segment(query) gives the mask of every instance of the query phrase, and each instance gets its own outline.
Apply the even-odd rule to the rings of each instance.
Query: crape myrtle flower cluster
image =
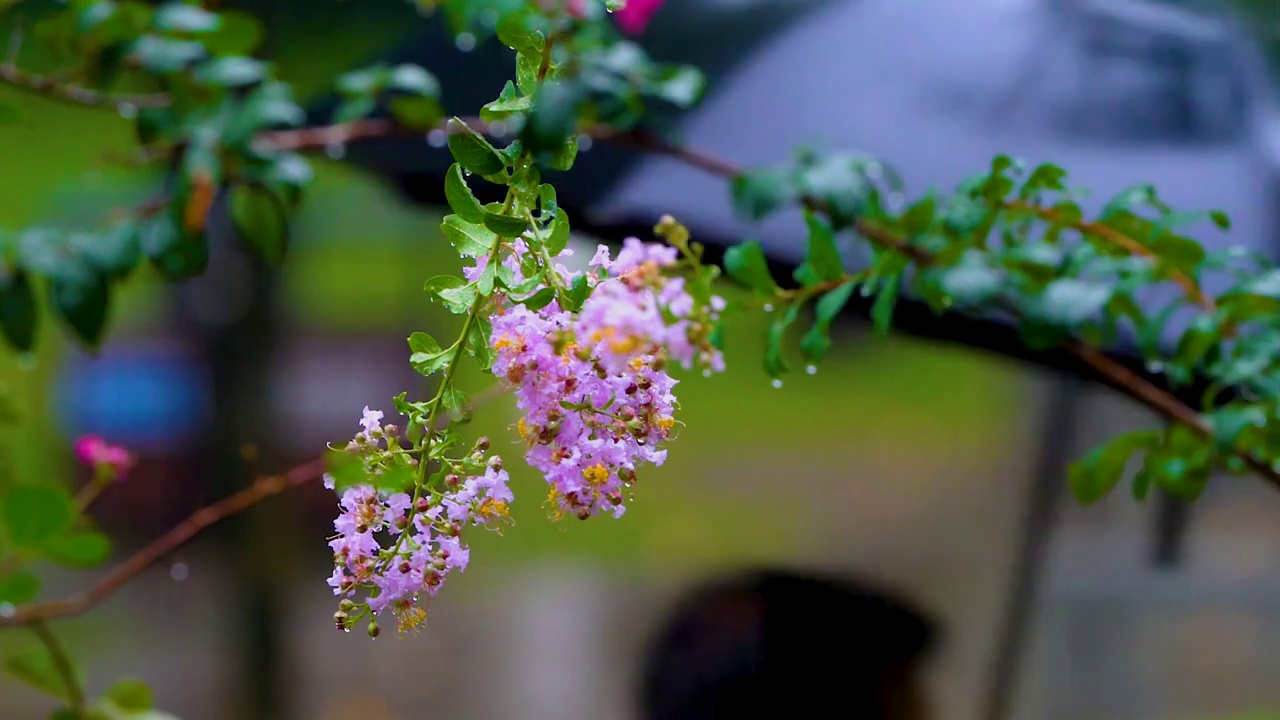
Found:
[[[685,280],[670,273],[681,265],[677,248],[629,238],[615,258],[601,245],[584,272],[572,272],[563,263],[573,250],[543,257],[541,272],[550,286],[568,287],[584,280],[589,293],[576,312],[565,311],[555,299],[534,309],[496,291],[487,305],[493,373],[514,390],[522,415],[516,426],[528,463],[542,473],[550,487],[549,501],[553,515],[585,518],[604,512],[620,517],[642,464],[662,465],[676,424],[675,379],[668,373],[672,363],[710,373],[724,369],[723,358],[711,335],[725,300],[708,294],[705,302],[696,301]],[[390,611],[402,631],[419,627],[426,617],[426,604],[451,572],[465,570],[471,556],[463,533],[477,525],[499,530],[508,519],[513,496],[501,457],[488,454],[490,441],[482,438],[461,460],[431,456],[440,469],[425,482],[412,441],[406,449],[396,425],[382,425],[383,413],[365,408],[360,430],[343,451],[359,460],[364,476],[381,479],[408,468],[418,480],[405,486],[360,483],[343,489],[331,543],[336,565],[328,583],[342,599],[334,623],[345,631],[368,615],[371,636],[382,632],[375,617]],[[536,266],[530,238],[518,237],[503,245],[498,261],[512,284],[525,283],[524,273]],[[474,283],[491,260],[482,254],[462,274]],[[336,479],[327,475],[326,487],[337,488]]]
[[[469,457],[448,463],[438,488],[431,487],[420,493],[389,492],[364,483],[344,489],[340,497],[341,512],[333,523],[336,534],[330,542],[336,564],[328,583],[336,594],[344,598],[334,619],[337,626],[346,631],[365,614],[376,615],[388,610],[395,616],[399,630],[416,629],[427,617],[422,602],[436,594],[449,572],[465,570],[471,553],[462,538],[463,530],[476,525],[499,529],[508,516],[508,505],[513,498],[500,456],[485,456],[489,440],[481,438]],[[360,458],[368,471],[376,475],[397,466],[397,457],[406,454],[394,425],[381,425],[383,413],[365,408],[360,432],[345,449]],[[368,626],[373,637],[381,632],[376,620]],[[334,489],[335,478],[326,475],[325,486]],[[405,464],[416,465],[416,459],[407,458]]]
[[[526,462],[543,473],[550,487],[548,501],[555,516],[572,515],[584,519],[601,512],[622,516],[627,493],[636,481],[638,467],[646,463],[661,465],[667,456],[664,444],[675,428],[675,380],[667,371],[669,362],[714,371],[723,370],[723,357],[710,341],[710,330],[725,302],[716,296],[700,307],[686,289],[684,278],[668,277],[662,271],[678,264],[676,248],[628,239],[615,259],[603,245],[590,262],[591,294],[577,313],[564,312],[555,301],[535,311],[521,305],[503,308],[493,319],[492,345],[497,354],[492,371],[513,387],[523,416],[516,426],[527,447]]]

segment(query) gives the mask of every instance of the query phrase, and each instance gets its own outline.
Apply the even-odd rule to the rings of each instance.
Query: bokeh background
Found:
[[[814,374],[796,372],[777,390],[762,372],[763,320],[740,316],[728,326],[730,370],[722,376],[681,378],[682,432],[665,467],[645,474],[635,503],[623,519],[552,524],[541,507],[542,481],[512,461],[516,524],[503,536],[476,537],[471,569],[450,580],[421,636],[373,640],[332,630],[326,544],[335,498],[316,483],[272,499],[183,548],[90,615],[66,622],[74,650],[86,660],[91,690],[132,674],[156,687],[159,706],[187,720],[260,717],[315,720],[434,718],[623,719],[634,713],[636,666],[648,634],[681,589],[711,573],[760,564],[818,568],[873,579],[907,594],[939,619],[944,639],[929,667],[930,692],[939,718],[977,718],[1008,596],[1030,496],[1046,472],[1041,452],[1053,437],[1075,458],[1097,440],[1150,418],[1099,390],[992,357],[903,337],[879,337],[855,322],[838,327],[835,354]],[[459,266],[437,231],[441,210],[412,204],[382,177],[319,154],[315,185],[294,225],[292,253],[278,274],[252,269],[230,246],[217,251],[208,276],[175,287],[144,271],[132,278],[112,315],[112,331],[102,354],[90,358],[56,332],[45,332],[36,356],[0,355],[0,382],[14,391],[30,421],[9,438],[20,473],[73,483],[82,481],[69,449],[77,433],[96,432],[139,449],[145,460],[132,477],[101,500],[95,516],[118,540],[117,559],[201,506],[267,472],[307,459],[329,442],[351,437],[364,404],[390,411],[391,395],[426,390],[407,364],[405,338],[416,329],[447,336],[456,320],[427,303],[422,280]],[[1197,508],[1180,562],[1165,568],[1152,562],[1155,511],[1122,493],[1094,508],[1067,507],[1053,518],[1026,653],[1018,657],[1014,717],[1049,720],[1280,717],[1280,500],[1246,480],[1216,485]],[[0,88],[0,100],[16,101],[26,117],[0,129],[0,225],[88,225],[145,197],[155,178],[110,161],[133,146],[130,123],[107,112],[68,107]],[[396,48],[414,12],[399,0],[297,3],[233,2],[260,15],[271,32],[263,51],[309,100],[322,103],[331,76]],[[1248,31],[1231,37],[1267,53],[1280,38],[1280,7],[1271,0],[1240,1],[1233,21]],[[514,406],[503,397],[479,411],[472,429],[502,446],[513,438]],[[0,719],[45,717],[44,699],[0,677]],[[1255,132],[1238,132],[1230,146],[1269,167],[1268,149]],[[84,586],[91,576],[51,572],[49,598]],[[0,632],[0,656],[22,649],[24,634]],[[42,50],[32,42],[23,62],[39,68]],[[896,0],[927,17],[933,2]],[[487,381],[474,372],[461,380],[477,390]]]

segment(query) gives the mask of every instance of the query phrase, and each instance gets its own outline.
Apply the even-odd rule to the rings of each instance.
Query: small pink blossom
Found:
[[[623,8],[614,13],[618,26],[625,32],[632,35],[640,35],[645,31],[655,13],[663,6],[663,0],[627,0]]]
[[[108,470],[113,478],[123,478],[136,462],[135,456],[122,446],[112,445],[97,435],[87,435],[79,437],[74,445],[75,453],[81,462],[96,469]]]

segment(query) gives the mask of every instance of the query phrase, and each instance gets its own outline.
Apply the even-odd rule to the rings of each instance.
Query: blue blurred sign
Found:
[[[71,358],[62,371],[54,394],[55,412],[67,435],[96,434],[143,452],[166,454],[178,453],[207,425],[212,402],[210,383],[204,368],[195,357],[175,350],[172,346],[152,347],[134,346],[95,358],[80,356]]]

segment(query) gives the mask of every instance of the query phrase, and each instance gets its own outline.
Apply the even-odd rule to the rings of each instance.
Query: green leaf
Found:
[[[335,87],[339,93],[350,98],[368,97],[378,94],[385,88],[391,77],[391,70],[387,66],[379,64],[340,75],[335,82]]]
[[[111,543],[108,537],[98,532],[86,530],[65,533],[54,536],[45,542],[42,549],[43,554],[51,561],[66,566],[86,569],[96,567],[106,560],[111,551]]]
[[[541,156],[540,160],[554,170],[566,171],[571,169],[576,159],[579,147],[579,138],[578,134],[572,134],[563,140],[559,146]]]
[[[123,680],[114,684],[104,695],[104,699],[109,700],[123,711],[135,713],[151,710],[154,706],[154,697],[150,688],[143,682],[136,680]]]
[[[565,310],[571,312],[579,311],[587,298],[590,291],[586,273],[576,276],[568,289],[561,289],[558,296],[560,307]]]
[[[389,108],[392,114],[400,124],[410,129],[429,130],[435,127],[443,115],[443,108],[435,98],[426,96],[405,96],[393,98],[389,103]]]
[[[517,86],[523,93],[530,94],[536,93],[539,84],[538,75],[541,65],[541,51],[535,51],[531,49],[517,52],[516,63],[516,80]]]
[[[464,177],[461,166],[455,163],[450,168],[446,175],[445,190],[446,199],[451,209],[464,221],[471,224],[483,223],[485,215],[483,208],[470,189]]]
[[[363,459],[357,455],[344,450],[330,449],[325,452],[326,463],[328,474],[334,478],[335,491],[340,493],[353,486],[362,485],[370,485],[380,490],[391,492],[400,492],[413,486],[417,478],[415,470],[407,466],[394,466],[384,469],[380,472],[372,472],[367,468]]]
[[[528,297],[518,301],[519,303],[524,305],[531,310],[537,310],[542,308],[549,304],[556,296],[555,289],[548,287],[543,287]]]
[[[391,70],[388,85],[395,90],[421,96],[438,97],[440,92],[440,85],[436,78],[429,72],[420,66],[411,64],[401,64]]]
[[[182,235],[177,225],[170,214],[162,213],[140,224],[139,233],[139,244],[142,251],[147,257],[155,260],[160,258],[175,248],[182,241]]]
[[[963,306],[976,306],[988,302],[1000,293],[1002,285],[1002,273],[989,265],[984,254],[977,249],[967,249],[955,266],[937,269],[940,287],[944,293],[956,303]]]
[[[496,353],[491,345],[492,324],[482,316],[475,319],[468,331],[466,348],[468,353],[476,359],[482,371],[488,371],[496,358]]]
[[[900,274],[895,274],[886,278],[884,283],[872,307],[871,314],[874,328],[881,334],[887,334],[891,326],[893,314],[899,294],[900,284]]]
[[[498,236],[509,238],[519,237],[528,227],[527,219],[485,211],[484,216],[484,225]]]
[[[19,351],[28,352],[34,347],[38,323],[39,313],[33,288],[26,273],[19,271],[6,274],[0,265],[0,330],[10,345]]]
[[[1096,316],[1110,300],[1115,291],[1115,287],[1107,283],[1092,282],[1073,278],[1060,278],[1050,283],[1043,292],[1032,304],[1032,312],[1037,319],[1050,324],[1068,327],[1074,327]]]
[[[813,326],[801,341],[801,349],[803,357],[810,362],[817,362],[823,358],[831,346],[830,327],[851,296],[854,288],[854,283],[850,282],[841,285],[821,297],[815,305],[815,321]]]
[[[470,420],[471,414],[471,405],[468,396],[454,383],[449,383],[446,387],[441,399],[443,408],[455,422],[466,422]]]
[[[495,33],[499,41],[509,48],[521,52],[541,53],[545,45],[545,39],[541,32],[531,26],[536,15],[526,9],[518,12],[508,13],[500,20],[495,29]]]
[[[169,39],[153,35],[144,35],[135,40],[131,47],[130,56],[133,60],[146,69],[159,74],[170,74],[180,72],[208,55],[204,46],[199,42]]]
[[[75,335],[87,346],[93,348],[100,344],[106,324],[110,299],[110,290],[104,278],[96,274],[88,274],[80,278],[58,278],[50,282],[51,305],[66,322]]]
[[[459,215],[449,215],[444,218],[441,228],[443,233],[459,254],[464,257],[481,257],[488,254],[497,240],[497,235],[484,225],[468,222]]]
[[[266,64],[260,60],[239,56],[225,56],[212,59],[198,67],[193,74],[193,78],[196,82],[207,85],[232,88],[248,86],[259,82],[266,77]]]
[[[1221,229],[1225,231],[1231,229],[1231,221],[1228,214],[1222,211],[1211,211],[1209,214],[1212,221]]]
[[[935,194],[931,191],[922,199],[908,208],[903,215],[901,220],[904,232],[909,236],[915,236],[923,233],[932,227],[937,211],[937,202]]]
[[[559,152],[568,137],[574,136],[580,108],[587,98],[587,88],[580,81],[556,81],[544,83],[538,88],[533,104],[533,108],[521,133],[521,138],[526,148],[536,155]]]
[[[267,187],[255,183],[234,185],[229,191],[228,208],[233,225],[240,239],[260,258],[272,265],[279,265],[283,260],[288,242],[288,217],[283,201]]]
[[[795,279],[806,287],[818,284],[823,281],[832,281],[841,279],[844,275],[843,265],[836,245],[834,232],[830,225],[811,211],[806,211],[805,218],[809,233],[807,257],[804,264],[795,271]]]
[[[72,695],[56,664],[44,646],[37,646],[24,653],[8,658],[5,663],[5,668],[13,677],[24,682],[34,688],[54,697],[69,701]],[[83,675],[78,667],[72,666],[73,681],[77,687],[83,687]]]
[[[221,24],[219,16],[200,7],[175,0],[164,4],[156,8],[153,21],[154,28],[161,31],[187,33],[205,33],[217,30]]]
[[[533,108],[533,97],[529,95],[521,95],[512,81],[508,80],[498,98],[483,106],[480,113],[481,120],[487,123],[505,119],[514,114],[525,113]]]
[[[555,211],[555,216],[550,235],[544,240],[544,246],[552,257],[558,256],[567,246],[571,235],[570,224],[565,212],[557,207]]]
[[[476,289],[460,277],[449,275],[439,275],[428,280],[424,289],[430,294],[433,299],[439,299],[453,314],[463,314],[468,312],[476,296]]]
[[[1092,504],[1109,494],[1119,481],[1130,459],[1136,451],[1155,449],[1161,439],[1158,431],[1142,430],[1126,433],[1114,438],[1092,451],[1081,460],[1072,465],[1069,472],[1069,484],[1078,500],[1084,504]]]
[[[706,86],[706,78],[698,68],[688,65],[665,65],[655,71],[646,85],[647,92],[681,109],[689,109],[698,103],[703,96]]]
[[[762,295],[771,296],[775,295],[781,290],[769,271],[767,259],[759,242],[753,240],[738,244],[726,250],[724,257],[724,268],[729,277]]]
[[[51,485],[18,485],[11,488],[0,500],[0,517],[8,531],[9,540],[18,547],[38,549],[47,541],[70,526],[73,516],[72,498],[62,489]]]
[[[1240,435],[1250,428],[1264,428],[1267,422],[1266,411],[1255,405],[1247,405],[1231,404],[1215,410],[1205,415],[1205,420],[1211,425],[1217,450],[1223,453],[1232,452]]]
[[[17,607],[32,602],[38,595],[41,584],[40,579],[35,574],[25,570],[18,570],[0,577],[0,604],[8,603]]]
[[[795,201],[797,192],[789,173],[780,169],[764,169],[741,174],[733,178],[730,183],[731,194],[734,207],[737,213],[746,220],[755,221],[762,219],[778,209]]]
[[[410,358],[410,362],[414,369],[425,376],[429,376],[446,368],[452,360],[456,353],[456,348],[442,349],[431,335],[420,332],[414,332],[408,340],[412,354]]]
[[[458,119],[454,118],[447,122],[448,142],[450,152],[463,169],[485,176],[492,175],[502,172],[506,166],[495,148],[484,138]]]
[[[84,258],[96,270],[112,279],[119,279],[127,276],[138,263],[141,258],[137,225],[131,222],[124,222],[100,234],[77,233],[70,236],[69,245]]]
[[[766,339],[767,343],[764,361],[764,368],[767,374],[776,379],[788,369],[785,357],[783,343],[787,329],[797,318],[801,304],[797,302],[791,302],[780,312],[767,331]]]

